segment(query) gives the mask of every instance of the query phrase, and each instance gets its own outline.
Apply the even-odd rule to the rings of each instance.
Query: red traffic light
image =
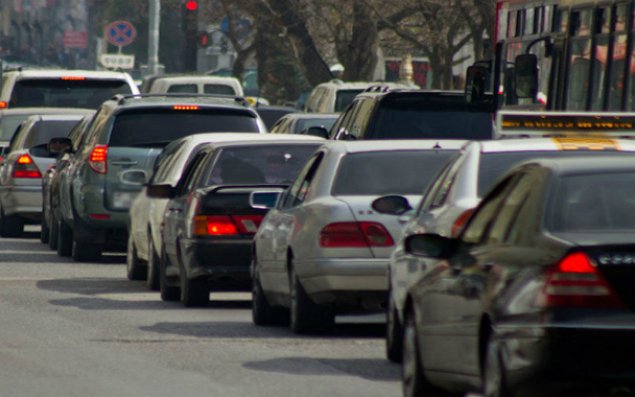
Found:
[[[186,1],[185,6],[186,9],[190,11],[194,11],[197,10],[198,6],[198,2],[193,0],[188,0],[190,1]]]

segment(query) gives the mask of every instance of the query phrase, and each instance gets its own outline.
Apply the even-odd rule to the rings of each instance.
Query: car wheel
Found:
[[[253,262],[252,267],[254,270],[252,280],[252,319],[254,324],[259,326],[276,325],[283,325],[289,322],[289,313],[283,308],[270,305],[265,296],[259,279],[259,274],[257,264]]]
[[[417,397],[421,396],[432,397],[449,397],[450,394],[429,383],[425,376],[422,361],[420,355],[418,338],[415,325],[414,311],[410,310],[406,313],[404,324],[403,353],[402,351],[402,385],[404,397]]]
[[[162,250],[161,256],[159,260],[159,286],[161,299],[164,301],[178,301],[180,298],[180,291],[179,287],[174,286],[170,285],[170,281],[166,274],[166,269],[167,259],[164,251]]]
[[[52,211],[50,215],[50,219],[51,229],[50,227],[49,234],[48,245],[51,250],[57,250],[58,240],[58,223],[56,218],[53,212]]]
[[[397,311],[390,293],[389,291],[389,301],[387,310],[386,325],[386,354],[388,359],[393,362],[398,363],[402,361],[403,341],[403,337],[404,329],[399,319]]]
[[[56,230],[56,247],[58,255],[63,257],[67,257],[71,255],[73,251],[73,232],[67,224],[62,220],[58,220],[52,230]]]
[[[48,243],[50,235],[50,229],[49,224],[46,220],[46,218],[43,213],[41,219],[41,228],[40,239],[41,243],[46,244]]]
[[[180,265],[179,279],[180,285],[180,300],[183,305],[187,307],[199,307],[207,305],[209,301],[209,288],[205,280],[197,279],[189,279],[188,280],[184,265]]]
[[[485,366],[483,376],[484,397],[512,397],[511,393],[508,389],[506,383],[501,359],[499,345],[495,341],[490,341],[487,346],[485,361]]]
[[[147,266],[140,260],[137,253],[137,249],[131,232],[129,235],[127,246],[126,264],[127,266],[127,278],[130,280],[145,280],[147,271]]]
[[[327,308],[316,304],[312,302],[300,282],[292,267],[290,278],[291,286],[291,294],[290,323],[292,331],[297,334],[305,334],[315,332],[323,331],[333,326],[334,322],[334,314]]]
[[[159,278],[160,272],[160,260],[153,242],[150,235],[148,246],[148,259],[146,280],[146,284],[150,290],[158,291],[160,288],[160,282]]]
[[[4,210],[0,208],[0,236],[5,237],[20,237],[23,232],[23,221],[19,216],[15,215],[5,215]]]
[[[71,255],[74,260],[80,262],[96,262],[101,260],[102,252],[102,246],[98,244],[79,241],[78,242],[76,234],[74,231],[72,241]]]

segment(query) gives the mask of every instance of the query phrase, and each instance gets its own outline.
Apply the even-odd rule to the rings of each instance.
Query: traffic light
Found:
[[[191,11],[196,11],[198,8],[198,2],[193,0],[190,0],[185,2],[185,6],[186,10]]]
[[[184,55],[184,69],[191,72],[196,71],[197,63],[197,47],[199,35],[198,22],[198,2],[194,0],[187,0],[182,3],[182,25],[185,42],[183,47]]]

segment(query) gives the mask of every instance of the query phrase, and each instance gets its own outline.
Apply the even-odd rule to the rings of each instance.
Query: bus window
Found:
[[[558,10],[558,18],[556,23],[554,27],[556,28],[555,30],[559,32],[566,33],[568,28],[568,15],[569,17],[568,11],[563,9],[564,10]]]
[[[609,77],[610,81],[608,91],[609,101],[608,110],[622,110],[623,91],[625,86],[625,74],[628,36],[625,33],[627,29],[629,5],[625,3],[618,3],[615,8],[615,22],[613,40],[613,54],[610,74]]]
[[[607,71],[609,48],[609,37],[611,22],[611,11],[609,6],[604,7],[600,7],[595,10],[595,23],[594,30],[596,34],[594,56],[594,63],[592,84],[591,97],[591,110],[603,110],[605,94],[604,91],[605,83],[605,79],[608,78]]]
[[[545,5],[543,11],[543,21],[542,32],[549,32],[553,31],[553,24],[554,6],[550,5]]]
[[[569,72],[567,84],[567,94],[566,109],[571,110],[585,110],[589,89],[589,76],[591,61],[591,42],[590,35],[591,9],[574,10],[571,15],[570,31],[572,36],[570,43],[570,54],[568,66]]]

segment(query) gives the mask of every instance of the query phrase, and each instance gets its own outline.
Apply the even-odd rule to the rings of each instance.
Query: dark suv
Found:
[[[169,95],[120,96],[104,102],[97,112],[75,155],[72,163],[64,172],[68,173],[65,186],[60,186],[58,230],[58,252],[72,254],[73,259],[80,261],[98,260],[104,250],[125,251],[127,239],[128,211],[133,200],[142,188],[153,168],[155,159],[169,142],[181,137],[203,132],[230,132],[263,133],[266,127],[255,111],[246,106],[243,98],[225,97],[189,97]]]
[[[371,87],[365,92],[358,95],[347,109],[343,112],[330,130],[331,139],[347,140],[392,139],[463,139],[476,140],[491,139],[493,135],[493,123],[494,107],[491,102],[469,103],[465,100],[464,92],[444,91],[400,90],[388,91],[380,87]]]

